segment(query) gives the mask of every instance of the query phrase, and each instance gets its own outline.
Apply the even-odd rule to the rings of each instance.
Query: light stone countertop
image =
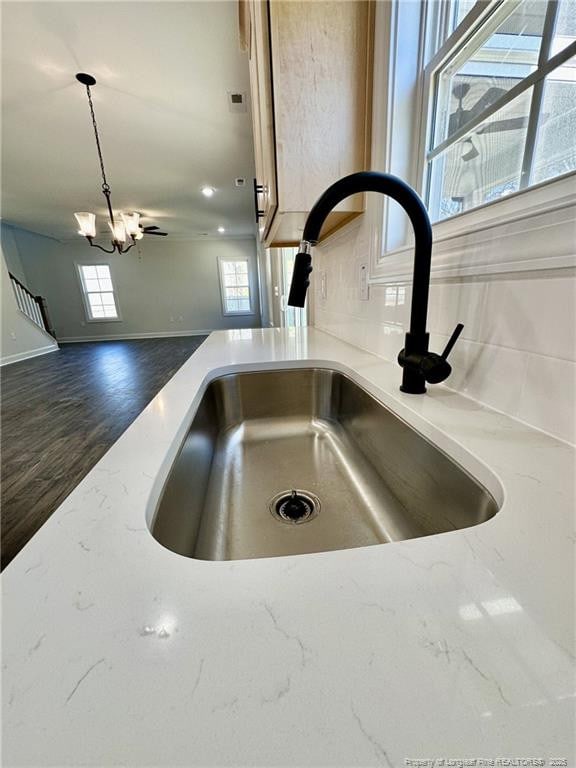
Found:
[[[409,758],[565,758],[567,766],[575,766],[574,561],[574,448],[438,385],[424,397],[400,394],[401,368],[316,330],[265,330],[213,332],[3,572],[3,766],[404,766]],[[323,365],[342,370],[477,476],[504,503],[500,512],[487,523],[468,529],[402,542],[319,554],[229,562],[206,562],[182,557],[163,548],[150,534],[146,521],[208,380],[225,371]]]

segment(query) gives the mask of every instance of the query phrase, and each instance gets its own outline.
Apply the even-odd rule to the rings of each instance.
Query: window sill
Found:
[[[118,322],[122,322],[122,318],[118,317],[116,318],[85,318],[84,322],[91,323],[103,323]]]
[[[576,266],[575,228],[576,212],[576,174],[572,173],[433,224],[432,278],[459,278],[484,275],[549,270]],[[410,244],[389,252],[377,259],[378,238],[373,237],[374,248],[371,258],[370,284],[382,284],[411,281],[413,266],[413,246]]]
[[[246,316],[254,316],[256,313],[253,311],[249,311],[245,312],[223,312],[223,316],[225,317]]]

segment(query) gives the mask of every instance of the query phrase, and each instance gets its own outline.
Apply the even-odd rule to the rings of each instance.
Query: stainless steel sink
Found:
[[[187,435],[164,486],[151,525],[152,534],[162,545],[181,555],[206,560],[229,560],[309,553],[358,547],[432,535],[479,524],[494,516],[499,509],[493,496],[470,474],[345,375],[325,368],[232,374],[217,378],[208,385]]]

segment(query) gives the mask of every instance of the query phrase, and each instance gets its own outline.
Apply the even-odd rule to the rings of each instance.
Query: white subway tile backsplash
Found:
[[[428,326],[431,333],[431,349],[440,353],[458,321],[466,327],[452,354],[453,374],[446,383],[451,388],[568,441],[576,440],[575,408],[576,404],[576,274],[568,269],[554,272],[534,272],[529,275],[471,278],[465,281],[453,279],[431,282]],[[317,327],[346,341],[390,360],[395,360],[404,342],[404,332],[408,328],[411,296],[411,285],[371,285],[369,301],[359,299],[358,266],[367,259],[364,241],[352,230],[348,236],[339,236],[335,242],[316,248],[315,269],[327,271],[327,299],[320,298],[318,285],[314,286],[314,322]]]
[[[567,270],[563,277],[534,276],[522,279],[495,279],[489,284],[482,316],[482,338],[485,343],[521,349],[535,354],[561,358],[576,361],[576,281],[572,272]]]
[[[576,414],[574,404],[576,388],[576,363],[560,359],[535,355],[528,355],[527,372],[521,397],[515,415],[525,421],[573,443],[576,442]]]
[[[464,323],[464,329],[460,338],[480,342],[483,318],[489,289],[488,282],[468,283],[444,282],[432,282],[430,291],[428,317],[428,328],[431,333],[446,333],[450,328],[450,334],[458,322]]]
[[[449,387],[511,415],[515,415],[524,384],[528,362],[528,353],[460,339],[450,358],[453,371],[446,383]],[[449,336],[438,337],[434,335],[431,339],[431,348],[441,351]]]

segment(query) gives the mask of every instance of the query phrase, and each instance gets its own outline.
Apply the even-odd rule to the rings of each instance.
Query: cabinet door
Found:
[[[250,74],[256,174],[258,209],[262,212],[258,221],[260,240],[264,239],[271,225],[277,206],[276,159],[271,64],[268,0],[251,0],[250,5]]]
[[[276,155],[278,210],[265,242],[270,247],[298,244],[310,210],[327,187],[343,176],[369,168],[371,82],[372,78],[373,0],[273,0],[269,3],[273,83]],[[322,239],[364,211],[364,195],[356,195],[342,201],[326,218],[321,235]]]

